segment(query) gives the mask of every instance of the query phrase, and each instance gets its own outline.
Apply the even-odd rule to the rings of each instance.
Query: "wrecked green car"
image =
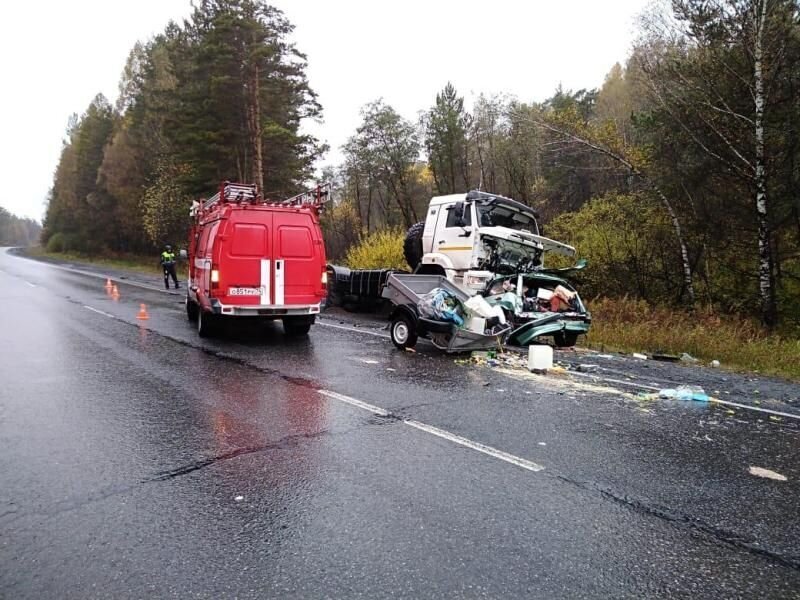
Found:
[[[545,269],[531,273],[501,276],[491,280],[481,294],[489,304],[501,306],[512,327],[506,341],[512,345],[527,346],[539,337],[552,336],[556,347],[571,347],[575,345],[579,335],[588,333],[591,322],[591,315],[582,301],[577,290],[562,276],[585,268],[587,261],[581,260],[575,266],[563,269]]]

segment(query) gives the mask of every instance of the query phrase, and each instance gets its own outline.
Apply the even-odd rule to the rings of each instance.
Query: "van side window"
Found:
[[[446,228],[461,227],[457,222],[456,213],[454,209],[456,205],[453,205],[446,208],[447,212],[447,218],[445,226]],[[464,227],[471,226],[472,222],[471,207],[466,205],[464,216]]]
[[[209,236],[212,226],[205,226],[202,230],[197,247],[197,257],[205,257],[208,243]]]

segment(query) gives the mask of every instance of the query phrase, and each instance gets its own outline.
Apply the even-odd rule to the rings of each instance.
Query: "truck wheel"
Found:
[[[194,301],[190,300],[187,295],[186,302],[186,310],[189,321],[194,322],[198,319],[199,307]]]
[[[579,334],[575,332],[562,332],[564,331],[554,334],[554,340],[556,347],[563,348],[576,346],[577,339]]]
[[[409,316],[401,314],[394,317],[391,323],[390,330],[391,339],[394,345],[399,349],[403,349],[416,346],[418,337],[415,325]]]
[[[216,316],[211,313],[204,311],[198,307],[197,329],[199,337],[204,338],[212,336],[216,330],[217,320]]]
[[[422,236],[425,223],[421,221],[411,226],[407,231],[403,246],[404,256],[412,271],[419,265],[422,260],[423,255]]]
[[[286,336],[304,336],[308,334],[313,321],[313,320],[306,317],[289,317],[283,319],[283,325]]]

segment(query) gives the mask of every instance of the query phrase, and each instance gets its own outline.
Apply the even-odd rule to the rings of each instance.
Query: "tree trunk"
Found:
[[[755,114],[754,118],[755,134],[755,173],[754,177],[758,228],[758,272],[762,322],[770,328],[777,323],[777,314],[774,288],[772,284],[773,262],[768,214],[768,203],[766,179],[764,129],[765,98],[763,64],[763,35],[766,24],[767,8],[767,0],[759,0],[753,9],[757,11],[754,21],[756,26],[754,56]]]
[[[654,191],[661,201],[669,215],[680,250],[682,263],[684,285],[692,308],[696,300],[693,282],[692,270],[687,247],[684,239],[680,222],[669,200],[661,190],[651,182],[650,187]]]
[[[249,83],[250,99],[250,110],[251,114],[250,125],[250,136],[253,155],[252,170],[252,181],[257,184],[260,193],[264,194],[264,185],[262,135],[260,101],[260,70],[257,62],[251,67],[251,75]]]

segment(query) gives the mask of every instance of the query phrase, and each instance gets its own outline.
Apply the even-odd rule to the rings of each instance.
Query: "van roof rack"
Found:
[[[284,200],[265,200],[261,195],[256,184],[233,183],[229,181],[225,181],[220,184],[219,191],[211,197],[204,201],[194,203],[190,211],[190,216],[196,216],[200,213],[208,211],[220,203],[239,203],[266,204],[278,206],[308,206],[321,210],[324,204],[330,200],[332,195],[332,187],[330,183],[324,183]]]

